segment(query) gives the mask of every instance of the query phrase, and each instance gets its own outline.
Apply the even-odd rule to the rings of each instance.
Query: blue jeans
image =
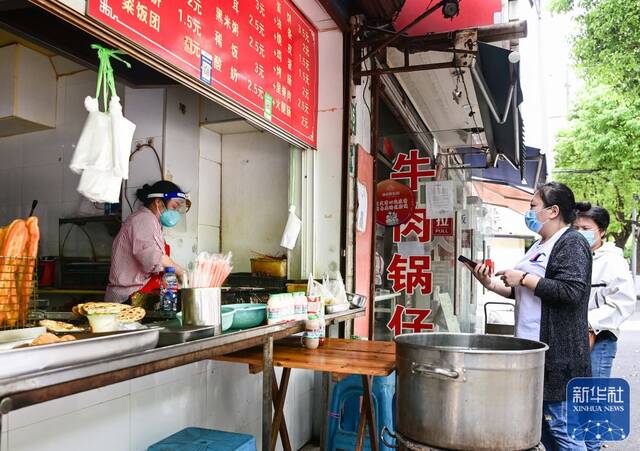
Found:
[[[611,377],[612,366],[617,350],[617,342],[610,334],[602,335],[602,334],[598,336],[591,353],[592,377],[603,378],[607,378]],[[592,451],[600,450],[603,443],[601,440],[597,442],[586,442],[587,450]]]
[[[586,451],[585,443],[581,441],[577,441],[570,436],[567,431],[567,405],[566,401],[556,402],[548,402],[544,401],[543,406],[542,438],[541,440],[547,451]]]

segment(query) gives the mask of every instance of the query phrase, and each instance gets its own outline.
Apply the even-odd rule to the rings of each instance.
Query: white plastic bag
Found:
[[[83,170],[88,169],[108,170],[113,167],[112,150],[112,126],[110,116],[106,113],[99,111],[98,104],[98,99],[87,96],[84,102],[85,107],[89,113],[86,120],[69,167],[75,173],[80,174]]]
[[[288,218],[283,234],[280,245],[285,248],[292,250],[294,249],[300,232],[301,231],[302,221],[296,216],[295,211],[296,207],[292,205],[289,209],[289,214]]]
[[[112,171],[102,171],[90,168],[84,170],[81,176],[77,191],[82,195],[91,201],[101,203],[105,202],[112,203],[120,203],[120,190],[122,182],[121,178],[113,175]]]
[[[111,119],[113,150],[112,154],[113,156],[113,175],[124,179],[128,179],[129,167],[129,159],[131,151],[131,146],[136,125],[122,115],[122,107],[118,96],[114,96],[110,98],[109,107],[109,115]]]
[[[330,295],[330,300],[327,300],[327,305],[334,305],[348,303],[345,286],[343,280],[339,271],[327,273],[323,279],[323,285],[325,289]]]

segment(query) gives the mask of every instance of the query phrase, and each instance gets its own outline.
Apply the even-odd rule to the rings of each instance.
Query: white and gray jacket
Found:
[[[636,292],[629,266],[623,255],[623,251],[612,243],[607,242],[593,253],[592,281],[592,287],[590,296],[588,318],[590,327],[596,334],[608,329],[618,337],[620,332],[620,325],[634,313],[636,301]]]

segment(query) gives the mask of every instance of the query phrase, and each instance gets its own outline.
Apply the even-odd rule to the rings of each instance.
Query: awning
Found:
[[[520,214],[524,214],[530,207],[532,195],[510,186],[484,182],[474,181],[473,185],[483,203],[485,204],[508,208]]]
[[[498,160],[497,165],[486,167],[486,156],[476,149],[458,149],[459,153],[463,155],[463,161],[466,167],[473,168],[471,171],[472,178],[475,180],[505,184],[518,188],[533,191],[540,184],[545,183],[547,176],[547,171],[546,156],[541,153],[539,149],[531,147],[525,147],[525,158],[523,162],[525,171],[524,176],[525,182],[523,182],[520,171],[515,169],[511,164],[503,159]]]
[[[523,98],[519,83],[519,62],[509,62],[509,56],[512,52],[503,48],[484,43],[478,42],[478,54],[475,66],[472,70],[475,88],[489,148],[493,155],[502,155],[516,168],[520,170],[521,178],[525,178],[525,170],[522,163],[525,159],[525,151],[522,120],[518,106],[522,103]]]

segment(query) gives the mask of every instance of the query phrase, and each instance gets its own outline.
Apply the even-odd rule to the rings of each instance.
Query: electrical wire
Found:
[[[366,100],[366,95],[365,97],[367,87],[370,79],[370,77],[367,77],[367,78],[364,85],[362,95],[364,104],[368,111],[369,115],[370,119],[371,117],[371,110]],[[364,68],[365,66],[365,71],[368,70],[367,65],[366,67],[366,62],[363,62]]]
[[[474,125],[476,130],[474,133],[478,133],[479,127],[475,116],[476,114],[471,103],[468,90],[464,76],[464,74],[460,68],[456,66],[457,76],[462,80],[463,88],[465,93],[465,97],[468,105],[470,109],[469,115],[473,120]]]
[[[160,180],[164,179],[164,173],[161,160],[157,151],[153,145],[149,141],[149,143],[138,144],[135,150],[130,154],[129,161],[130,162],[132,161],[135,154],[139,152],[145,148],[150,148],[155,154],[159,169],[160,173]],[[128,205],[131,212],[133,212],[133,206],[137,202],[137,198],[132,205],[129,199],[127,194],[128,184],[128,180],[125,179],[123,182],[122,195]]]

